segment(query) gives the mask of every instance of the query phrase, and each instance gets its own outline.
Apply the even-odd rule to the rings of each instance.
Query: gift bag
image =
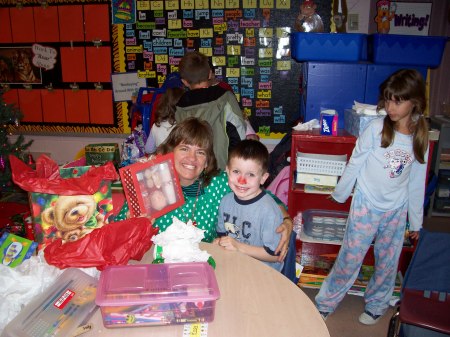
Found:
[[[39,244],[38,249],[44,249],[47,244],[60,239],[62,244],[79,240],[97,229],[102,227],[111,221],[112,205],[110,182],[117,180],[119,177],[113,163],[109,162],[103,166],[84,168],[82,174],[74,168],[62,174],[76,175],[75,177],[65,178],[61,175],[58,165],[50,158],[44,155],[40,156],[36,162],[36,170],[32,169],[16,157],[11,155],[10,160],[12,171],[12,178],[15,183],[24,190],[29,192],[30,207],[34,224],[35,240]]]
[[[106,266],[113,265],[126,265],[129,260],[141,260],[144,255],[150,248],[152,244],[151,238],[158,233],[158,228],[154,228],[148,218],[134,218],[116,222],[109,224],[76,241],[70,242],[63,244],[61,240],[57,240],[48,244],[44,251],[44,256],[48,264],[50,264],[62,269],[70,267],[80,268],[95,267],[99,270],[103,270]]]

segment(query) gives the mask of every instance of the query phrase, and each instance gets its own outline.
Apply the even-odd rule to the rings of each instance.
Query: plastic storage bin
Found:
[[[291,45],[291,52],[292,58],[299,62],[308,61],[341,61],[356,62],[365,59],[366,52],[365,48],[366,44],[366,34],[350,33],[343,34],[337,33],[308,33],[298,32],[296,33],[292,33],[290,41]]]
[[[334,211],[324,210],[310,209],[304,211],[302,215],[303,219],[303,230],[305,234],[315,239],[333,242],[342,242],[345,233],[348,214],[347,212]]]
[[[347,160],[347,155],[335,155],[313,154],[307,153],[297,152],[296,161],[297,159],[297,166],[296,171],[299,173],[311,173],[336,176],[341,176],[345,168]]]
[[[162,325],[207,322],[214,321],[215,304],[220,295],[214,271],[208,263],[175,263],[142,265],[110,266],[103,271],[100,277],[96,302],[100,307],[105,328]]]
[[[95,299],[97,288],[97,280],[78,269],[72,268],[65,270],[56,280],[53,284],[49,287],[40,295],[31,301],[5,328],[1,337],[26,337],[43,336],[64,337],[71,336],[80,324],[84,324],[84,319],[89,317],[97,308],[95,304]]]
[[[370,61],[380,64],[390,64],[411,65],[433,67],[437,67],[440,65],[447,38],[438,36],[417,36],[407,35],[385,34],[372,34],[368,36],[368,57]]]

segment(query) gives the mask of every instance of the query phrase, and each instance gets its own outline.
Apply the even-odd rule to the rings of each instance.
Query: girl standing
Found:
[[[168,88],[159,101],[155,114],[155,122],[151,128],[149,136],[145,145],[145,152],[150,154],[156,152],[156,148],[166,139],[176,122],[175,118],[176,104],[185,91],[181,88],[176,87],[174,88]]]
[[[423,115],[426,105],[424,80],[417,70],[403,69],[393,74],[381,84],[378,109],[385,108],[387,114],[385,118],[373,120],[360,136],[344,173],[330,198],[335,202],[344,203],[355,188],[347,224],[347,229],[339,254],[331,271],[315,299],[316,305],[324,319],[334,311],[357,277],[365,255],[374,239],[375,271],[365,291],[365,311],[359,317],[360,323],[369,325],[375,324],[387,310],[394,287],[399,257],[403,245],[406,222],[408,217],[412,238],[417,239],[419,230],[422,226],[424,199],[428,152],[428,125]]]

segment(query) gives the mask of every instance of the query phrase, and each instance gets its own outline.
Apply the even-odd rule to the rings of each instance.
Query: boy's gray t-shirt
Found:
[[[241,242],[251,245],[265,247],[267,251],[274,252],[279,242],[281,235],[276,232],[276,228],[283,222],[283,218],[281,210],[272,197],[264,191],[251,200],[239,200],[233,192],[225,195],[220,203],[218,217],[217,232],[222,235],[227,235]],[[284,264],[279,262],[274,263],[268,262],[263,262],[280,272]]]

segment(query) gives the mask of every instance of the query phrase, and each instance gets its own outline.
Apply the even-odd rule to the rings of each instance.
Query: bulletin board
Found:
[[[144,79],[149,87],[160,87],[168,73],[177,71],[180,59],[187,51],[197,50],[209,56],[214,66],[216,77],[230,84],[244,112],[259,135],[266,138],[281,138],[299,117],[299,80],[301,65],[290,58],[289,34],[293,31],[301,0],[131,0],[74,0],[68,1],[0,0],[0,33],[0,60],[7,60],[23,48],[23,55],[40,55],[43,61],[32,66],[36,81],[0,79],[0,89],[11,102],[17,101],[26,118],[22,122],[18,130],[57,133],[130,133],[130,101],[114,101],[111,74],[135,73],[138,79]],[[324,0],[314,1],[326,27],[330,27],[331,2]],[[28,18],[28,28],[17,29],[18,19],[23,22]],[[79,28],[79,37],[70,35]],[[67,18],[79,18],[74,22],[68,22]],[[34,27],[29,26],[29,22],[34,22]]]

